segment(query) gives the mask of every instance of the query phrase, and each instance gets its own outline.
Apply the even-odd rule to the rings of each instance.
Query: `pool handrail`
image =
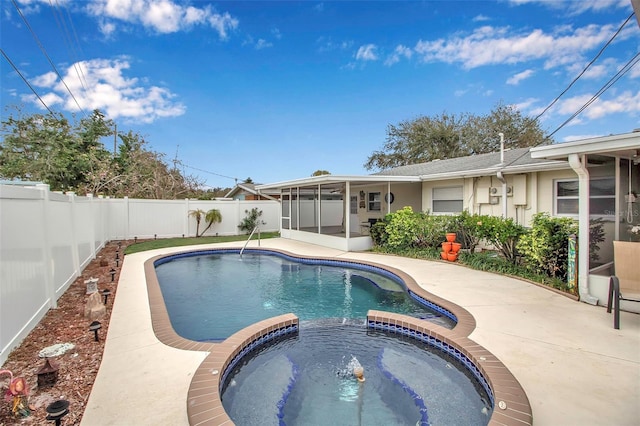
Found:
[[[240,251],[240,257],[242,258],[243,253],[249,242],[257,229],[258,231],[258,246],[260,246],[260,234],[259,225],[256,225],[253,229],[243,247]]]

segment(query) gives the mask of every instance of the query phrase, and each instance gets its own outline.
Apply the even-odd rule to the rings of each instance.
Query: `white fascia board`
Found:
[[[397,176],[367,175],[361,176],[355,175],[322,175],[311,177],[273,183],[269,184],[257,185],[256,189],[260,191],[267,189],[308,186],[327,184],[332,184],[350,182],[354,183],[409,182],[418,182],[421,180],[416,176]]]
[[[572,154],[585,154],[614,153],[617,151],[623,151],[633,149],[640,149],[640,132],[629,133],[581,140],[566,142],[543,146],[535,147],[530,150],[530,154],[532,158],[546,158],[550,159],[565,158]]]
[[[433,181],[460,178],[469,178],[487,176],[494,176],[499,170],[504,174],[516,174],[545,171],[572,169],[567,162],[552,161],[554,162],[542,163],[532,165],[505,167],[506,168],[497,167],[474,170],[470,170],[444,173],[427,175],[420,176],[421,181]]]

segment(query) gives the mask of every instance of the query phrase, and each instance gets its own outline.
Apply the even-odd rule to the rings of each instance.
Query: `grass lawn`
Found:
[[[248,237],[247,235],[240,235],[238,236],[212,236],[183,238],[179,237],[175,238],[148,240],[143,241],[130,245],[125,249],[124,254],[131,254],[144,251],[162,248],[183,246],[238,241],[243,242],[247,241]],[[260,239],[274,238],[279,237],[279,232],[266,232],[260,234]],[[258,236],[254,234],[250,240],[257,240]]]

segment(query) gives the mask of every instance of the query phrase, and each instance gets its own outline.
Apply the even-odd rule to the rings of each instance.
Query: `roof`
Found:
[[[495,152],[441,160],[435,160],[431,162],[402,166],[386,170],[374,174],[380,176],[418,176],[423,180],[436,180],[440,179],[483,176],[501,171],[506,174],[511,174],[545,170],[553,170],[569,168],[568,162],[564,161],[531,158],[530,147],[504,150],[504,164],[501,164],[501,152]]]
[[[260,192],[255,189],[256,185],[252,183],[247,183],[243,182],[235,185],[225,196],[225,198],[233,198],[235,195],[244,191],[244,192],[256,195],[260,195],[269,198],[269,194],[279,194],[279,191],[270,191]]]
[[[416,176],[393,176],[371,175],[332,175],[322,175],[274,183],[265,185],[259,185],[255,188],[259,191],[266,189],[305,187],[310,187],[320,185],[327,190],[341,188],[345,182],[349,182],[352,186],[367,185],[378,183],[407,182],[418,182],[421,180]]]
[[[271,190],[292,187],[299,187],[321,185],[327,190],[339,188],[346,182],[350,182],[351,186],[368,185],[375,183],[414,182],[485,176],[492,175],[500,171],[504,174],[512,174],[551,170],[571,169],[567,161],[553,160],[531,157],[530,148],[518,148],[504,151],[504,164],[501,164],[501,152],[496,152],[442,160],[435,160],[430,162],[404,166],[393,168],[369,175],[322,175],[256,186],[256,191]]]
[[[620,134],[560,143],[533,148],[531,152],[533,158],[548,158],[553,159],[566,158],[572,154],[603,154],[614,155],[636,159],[640,153],[640,132],[635,131],[630,133]]]

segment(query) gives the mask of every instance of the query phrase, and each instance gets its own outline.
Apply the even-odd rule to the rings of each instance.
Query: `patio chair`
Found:
[[[607,312],[611,313],[613,303],[614,317],[614,329],[620,329],[620,301],[623,300],[636,302],[640,302],[640,243],[636,242],[614,241],[614,266],[615,270],[614,275],[610,277]]]

